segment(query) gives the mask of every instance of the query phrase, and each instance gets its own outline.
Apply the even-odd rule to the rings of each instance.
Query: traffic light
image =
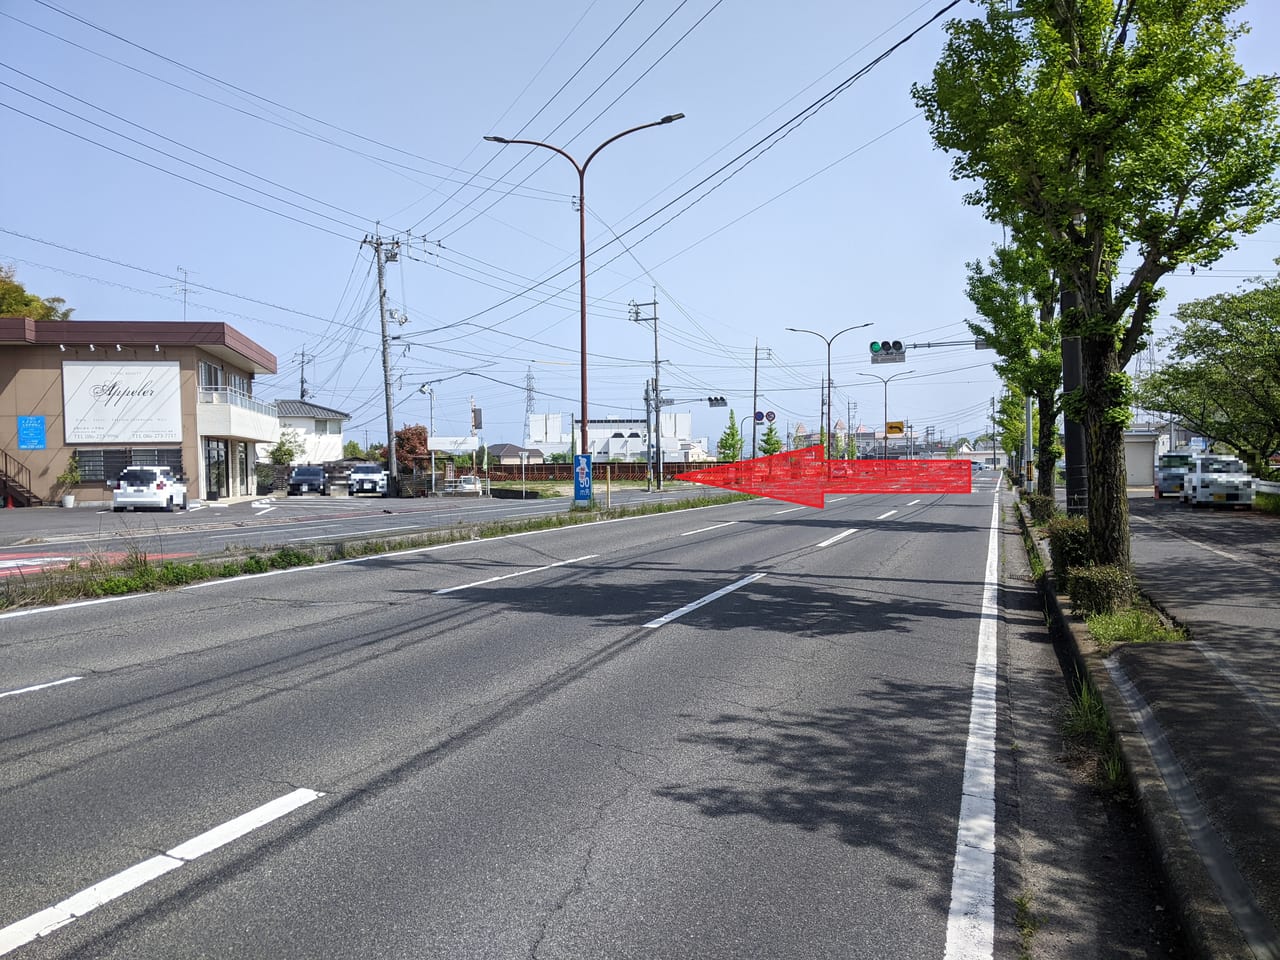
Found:
[[[727,401],[725,397],[721,396],[711,396],[706,398],[710,407],[723,407],[727,406]]]
[[[873,340],[870,344],[871,363],[905,362],[905,346],[901,340]]]

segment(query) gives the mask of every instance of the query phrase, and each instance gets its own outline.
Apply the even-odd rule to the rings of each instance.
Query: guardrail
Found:
[[[1280,482],[1264,481],[1257,481],[1255,485],[1256,492],[1266,493],[1276,495],[1280,495]]]

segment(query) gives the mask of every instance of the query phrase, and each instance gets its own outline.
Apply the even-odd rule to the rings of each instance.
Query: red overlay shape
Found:
[[[970,460],[825,460],[821,445],[682,473],[676,479],[823,509],[825,494],[878,494],[893,493],[930,494],[971,492],[972,466]]]

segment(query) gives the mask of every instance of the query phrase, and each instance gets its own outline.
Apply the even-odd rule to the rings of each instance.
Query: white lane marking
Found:
[[[681,533],[680,536],[687,536],[710,531],[731,525],[737,522],[735,520],[723,523],[717,524],[707,527]]]
[[[945,949],[944,960],[991,960],[994,948],[995,763],[999,541],[999,492],[993,498],[969,723]]]
[[[775,510],[774,515],[786,514],[792,512],[809,508],[802,506],[798,506],[794,507],[776,511]]]
[[[0,698],[26,693],[33,692],[52,687],[76,681],[83,678],[79,676],[72,676],[54,681],[39,684],[9,691],[0,692]]]
[[[896,510],[891,510],[874,519],[881,520],[886,519],[899,512],[895,509]]]
[[[857,532],[857,528],[850,528],[817,544],[817,548],[821,548],[829,546],[852,534]]]
[[[274,506],[270,506],[256,511],[254,516],[262,516],[278,508]]]
[[[1146,523],[1159,529],[1164,533],[1174,536],[1214,554],[1237,563],[1244,563],[1254,566],[1262,566],[1242,557],[1216,548],[1178,532],[1163,523],[1144,517],[1131,515],[1131,519]]]
[[[56,610],[60,611],[68,609],[118,602],[141,597],[154,595],[152,592],[136,594],[127,594],[82,601],[78,601],[52,606],[31,608],[4,613],[0,613],[0,620],[16,618]]]
[[[688,613],[729,593],[737,590],[764,577],[765,573],[756,573],[718,590],[704,597],[643,625],[647,628],[656,628],[674,620]]]
[[[57,563],[65,563],[70,562],[75,558],[67,556],[41,556],[35,557],[0,560],[0,570],[40,567]]]
[[[85,889],[54,905],[0,929],[0,955],[6,954],[31,941],[47,935],[97,908],[131,891],[324,795],[314,790],[298,789],[193,838],[163,854],[142,861]]]
[[[848,497],[839,497],[833,498],[826,502],[831,503],[836,503],[848,499]]]
[[[435,591],[436,595],[446,594],[457,591],[547,570],[594,558],[599,555],[586,555],[584,556],[498,576]]]
[[[919,499],[912,501],[905,505],[907,506],[911,506],[916,505],[923,502]]]

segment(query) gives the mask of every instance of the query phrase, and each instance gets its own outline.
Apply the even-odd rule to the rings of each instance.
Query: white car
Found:
[[[1160,456],[1155,466],[1154,477],[1154,498],[1162,498],[1164,494],[1180,494],[1183,488],[1185,476],[1195,461],[1197,455],[1187,452],[1171,452]]]
[[[348,490],[350,495],[354,496],[360,493],[375,493],[381,495],[386,495],[388,471],[383,470],[380,465],[373,463],[353,464],[350,470],[348,481]]]
[[[1183,479],[1183,486],[1179,496],[1181,502],[1190,503],[1193,507],[1203,504],[1252,507],[1255,494],[1254,480],[1243,461],[1231,456],[1210,454],[1195,458]]]
[[[129,508],[147,507],[165,510],[171,512],[176,508],[185,510],[188,506],[188,495],[185,479],[175,476],[168,467],[139,465],[125,468],[113,486],[113,512],[122,512]]]

